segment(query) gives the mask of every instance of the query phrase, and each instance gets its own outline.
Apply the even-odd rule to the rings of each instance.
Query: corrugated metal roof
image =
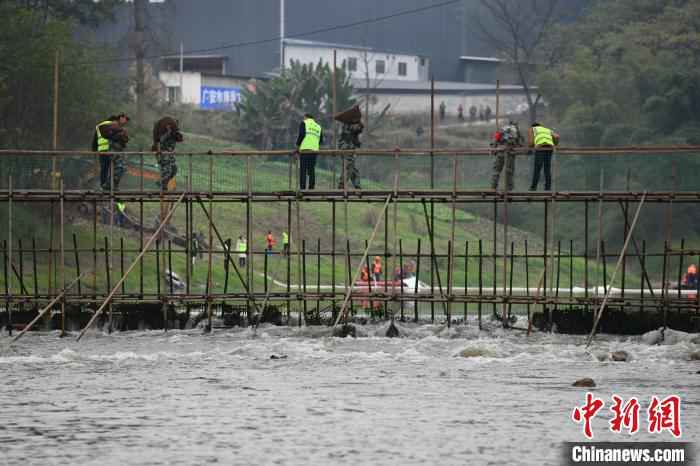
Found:
[[[499,58],[495,57],[471,56],[459,56],[460,60],[467,61],[493,62],[500,63],[506,61]]]

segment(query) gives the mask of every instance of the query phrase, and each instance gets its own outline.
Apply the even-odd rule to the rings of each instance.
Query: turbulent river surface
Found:
[[[335,339],[327,328],[262,327],[258,329],[217,330],[206,336],[199,330],[162,332],[90,333],[80,342],[51,333],[29,334],[7,350],[8,336],[0,337],[0,464],[242,464],[495,464],[560,465],[560,445],[567,441],[584,441],[582,427],[571,420],[572,408],[583,404],[587,389],[571,387],[574,380],[591,376],[598,386],[591,390],[607,404],[593,421],[595,441],[624,441],[630,436],[609,432],[611,394],[640,398],[642,431],[646,431],[646,410],[650,396],[681,395],[683,441],[700,441],[700,362],[691,360],[691,355],[700,350],[700,336],[669,331],[660,345],[654,333],[639,337],[598,336],[588,352],[584,337],[553,334],[526,334],[494,328],[480,331],[471,325],[449,329],[435,325],[399,325],[402,338],[384,338],[387,324],[360,327],[357,338]],[[673,441],[670,433],[652,435],[645,432],[632,436],[632,441]],[[628,362],[611,362],[610,351],[625,350],[632,359]]]

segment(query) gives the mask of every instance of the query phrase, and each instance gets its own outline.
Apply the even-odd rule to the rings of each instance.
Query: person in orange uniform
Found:
[[[382,265],[380,256],[375,256],[374,258],[374,262],[372,268],[372,274],[375,281],[380,281],[381,279]]]
[[[361,281],[366,283],[369,284],[369,269],[367,265],[363,265],[363,266],[361,270]],[[364,299],[361,301],[361,305],[364,310],[366,310],[370,308],[370,304],[368,299]],[[368,292],[369,294],[369,290],[368,288]]]
[[[273,236],[270,230],[268,233],[266,237],[266,245],[267,243],[266,249],[266,253],[267,255],[271,255],[273,251],[273,248],[276,243],[276,241]]]
[[[685,285],[690,289],[696,288],[698,284],[697,269],[696,264],[692,264],[688,267],[685,281]]]

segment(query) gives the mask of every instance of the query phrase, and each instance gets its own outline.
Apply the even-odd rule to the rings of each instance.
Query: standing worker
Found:
[[[115,204],[116,206],[116,213],[115,224],[122,227],[126,224],[126,204],[121,200],[116,200]]]
[[[184,141],[183,136],[179,129],[179,121],[171,117],[163,117],[154,124],[153,133],[153,139],[152,152],[156,152],[156,156],[160,169],[161,178],[159,184],[164,191],[173,191],[176,186],[175,177],[177,173],[177,167],[176,160],[174,155],[176,144]]]
[[[336,115],[335,119],[343,124],[338,145],[339,149],[346,150],[355,150],[361,147],[359,136],[363,132],[364,126],[361,121],[362,117],[360,108],[356,105],[349,110]],[[361,189],[360,183],[359,172],[356,166],[356,157],[355,153],[343,154],[344,167],[344,171],[341,175],[337,189],[344,189],[346,180],[349,179],[355,189]]]
[[[273,251],[274,246],[276,243],[276,241],[273,236],[271,232],[272,231],[268,231],[266,238],[266,253],[267,255],[271,255]]]
[[[314,120],[312,115],[307,113],[304,118],[299,127],[299,132],[296,144],[297,148],[296,151],[300,156],[300,189],[305,190],[307,186],[307,176],[308,178],[308,188],[312,191],[315,187],[315,168],[316,160],[320,146],[323,141],[322,127]]]
[[[96,125],[91,149],[95,152],[108,152],[123,151],[128,141],[128,134],[125,127],[130,118],[124,113],[114,116],[112,116]],[[107,191],[111,189],[113,180],[115,191],[118,187],[121,179],[125,171],[123,159],[120,155],[100,155],[99,159],[100,163],[100,185],[103,190]],[[113,174],[110,173],[112,165],[114,170]]]
[[[491,146],[495,148],[493,154],[495,157],[493,167],[491,188],[495,191],[498,187],[500,175],[505,165],[506,191],[512,191],[514,186],[513,182],[515,166],[516,149],[522,146],[523,140],[517,122],[511,120],[509,124],[503,127],[495,133]]]
[[[374,258],[374,262],[372,268],[372,274],[375,281],[380,281],[381,279],[382,267],[381,257],[379,256],[375,256]]]
[[[282,232],[283,250],[283,254],[284,256],[288,256],[290,252],[289,237],[288,233],[285,231]]]
[[[194,266],[197,258],[200,254],[201,249],[201,245],[199,239],[199,235],[200,234],[196,233],[192,235],[191,242],[191,249],[190,254],[193,267]]]
[[[535,122],[530,129],[528,133],[528,146],[534,150],[535,159],[534,164],[533,179],[530,187],[530,191],[535,191],[539,182],[540,173],[544,167],[545,183],[545,191],[550,191],[552,182],[551,171],[551,161],[553,150],[559,143],[559,135],[550,129],[546,128]]]
[[[236,248],[238,252],[239,267],[245,267],[246,263],[247,247],[247,241],[241,234],[237,241]]]

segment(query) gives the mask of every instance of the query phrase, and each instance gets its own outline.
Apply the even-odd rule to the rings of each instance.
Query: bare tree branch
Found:
[[[476,32],[513,66],[525,94],[528,105],[531,120],[536,120],[536,108],[541,99],[540,93],[533,88],[532,66],[550,66],[557,60],[556,51],[547,49],[542,53],[543,45],[554,24],[558,7],[561,0],[479,0],[479,4],[484,11],[488,13],[488,20],[476,20]]]

